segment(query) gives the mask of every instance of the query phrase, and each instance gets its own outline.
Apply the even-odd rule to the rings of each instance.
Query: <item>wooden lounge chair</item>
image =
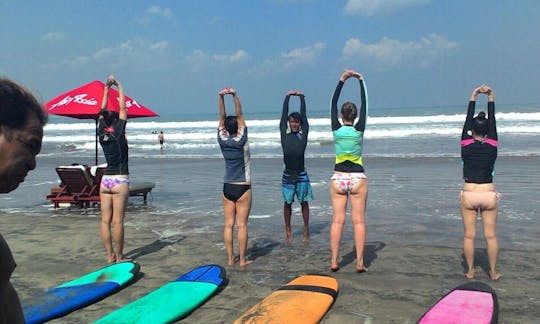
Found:
[[[60,187],[58,191],[45,197],[53,203],[55,208],[58,208],[60,203],[76,203],[80,204],[83,202],[79,199],[90,195],[93,184],[93,180],[87,169],[81,165],[77,165],[75,166],[60,166],[56,167],[56,171],[61,181]]]

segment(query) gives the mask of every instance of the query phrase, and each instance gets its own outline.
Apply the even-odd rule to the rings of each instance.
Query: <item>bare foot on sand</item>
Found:
[[[491,271],[490,269],[489,273],[490,277],[491,280],[496,281],[500,279],[501,277],[502,279],[502,274],[499,273],[495,271]]]
[[[117,261],[116,256],[115,254],[110,254],[112,255],[108,255],[107,259],[107,263],[111,264],[116,262]]]
[[[241,262],[239,264],[241,268],[245,268],[248,265],[254,262],[250,260],[245,260],[247,261]]]
[[[303,236],[303,240],[304,242],[308,242],[309,240],[310,235],[309,230],[309,228],[304,227]]]
[[[286,235],[285,242],[288,243],[292,243],[292,233],[291,229],[286,229]]]
[[[474,269],[470,270],[466,273],[466,278],[469,279],[474,279],[475,275],[475,273]]]
[[[357,273],[363,273],[368,271],[368,267],[367,269],[366,267],[362,265],[363,266],[357,266],[356,269]]]

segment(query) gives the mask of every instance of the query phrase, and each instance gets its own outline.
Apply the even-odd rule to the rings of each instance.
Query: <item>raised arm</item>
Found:
[[[112,85],[113,84],[112,81],[111,76],[109,76],[106,81],[103,93],[102,101],[101,106],[101,110],[107,110],[108,104],[108,97],[109,89]]]
[[[122,85],[118,80],[114,79],[114,83],[117,87],[119,94],[119,119],[122,120],[127,120],[127,110],[125,100],[125,93]]]
[[[468,133],[471,129],[475,111],[476,98],[479,93],[481,93],[482,89],[483,86],[479,86],[472,91],[468,105],[466,119],[462,130],[462,134],[461,138],[462,140],[472,138],[472,137],[473,136]]]
[[[355,129],[363,132],[365,129],[367,118],[367,104],[368,106],[365,85],[362,74],[355,72],[353,76],[357,78],[359,80],[360,88],[361,107],[360,108],[359,117],[358,121],[355,126]]]
[[[224,99],[224,95],[226,94],[226,90],[228,88],[221,90],[218,95],[219,118],[219,127],[224,127],[225,120],[226,116],[226,113]]]
[[[292,91],[289,91],[286,95],[284,99],[282,110],[282,113],[279,127],[281,135],[285,134],[287,130],[288,114],[289,108],[289,104],[290,96],[294,94],[293,93]]]
[[[491,87],[486,86],[486,93],[488,97],[488,118],[489,126],[488,137],[492,139],[497,140],[496,120],[495,115],[494,91],[490,88]]]
[[[307,134],[309,130],[309,125],[307,117],[305,99],[305,97],[303,93],[299,91],[297,91],[297,95],[299,96],[300,100],[300,107],[301,123],[302,131]]]
[[[353,71],[349,70],[345,70],[340,77],[339,81],[332,97],[331,106],[331,123],[332,131],[334,131],[341,127],[341,123],[339,122],[338,113],[338,108],[337,106],[340,94],[343,86],[346,80],[351,76],[352,76],[351,72]]]
[[[235,90],[231,88],[230,93],[233,97],[233,99],[235,107],[235,113],[237,117],[238,128],[239,127],[244,127],[246,126],[245,119],[244,119],[240,100],[236,90]]]

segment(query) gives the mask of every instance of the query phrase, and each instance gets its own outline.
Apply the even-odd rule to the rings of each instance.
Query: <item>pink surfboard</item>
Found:
[[[453,289],[435,303],[420,319],[417,323],[422,324],[469,323],[480,324],[484,323],[489,324],[493,324],[498,322],[498,302],[497,297],[493,289],[489,286],[481,282],[471,282],[459,286]]]

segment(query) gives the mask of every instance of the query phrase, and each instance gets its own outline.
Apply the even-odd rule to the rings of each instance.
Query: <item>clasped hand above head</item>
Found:
[[[224,96],[222,95],[230,94],[234,95],[236,94],[236,90],[232,88],[228,87],[226,87],[220,91],[219,94],[220,95]]]
[[[289,91],[288,90],[287,95],[298,96],[304,95],[303,92],[302,92],[298,90],[293,90],[295,91]]]
[[[106,86],[109,88],[113,86],[114,85],[118,85],[118,83],[114,76],[115,75],[111,75],[107,78],[106,82]]]
[[[340,80],[344,82],[345,81],[349,78],[352,77],[356,78],[359,80],[363,80],[363,78],[362,74],[351,69],[348,69],[344,71],[340,78]]]

